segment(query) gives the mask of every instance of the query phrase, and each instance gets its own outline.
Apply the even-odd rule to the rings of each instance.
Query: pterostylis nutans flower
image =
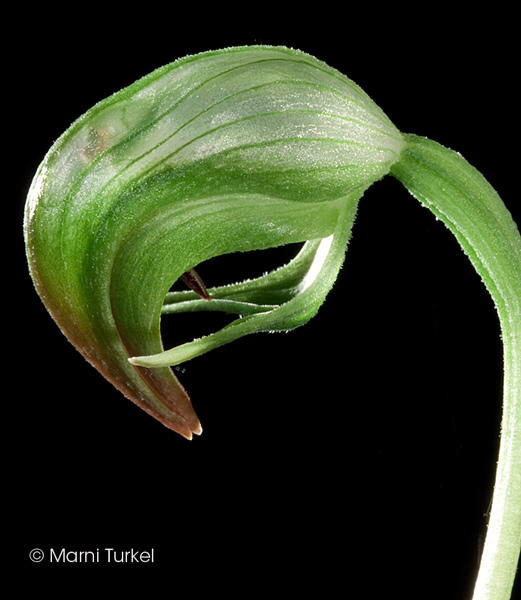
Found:
[[[316,314],[334,283],[343,261],[361,197],[370,185],[388,174],[394,177],[451,229],[489,290],[500,317],[505,363],[502,435],[495,492],[486,544],[474,596],[475,600],[508,600],[513,585],[521,540],[521,236],[507,209],[492,187],[460,155],[428,139],[401,133],[381,110],[357,85],[313,56],[283,47],[237,47],[186,57],[156,71],[94,106],[56,141],[38,169],[28,196],[24,225],[28,261],[35,286],[50,313],[73,344],[115,387],[153,416],[188,439],[202,430],[189,398],[170,368],[247,334],[266,331],[286,331],[302,325]],[[300,253],[287,264],[256,279],[208,289],[196,273],[199,263],[224,254],[264,249],[302,242]],[[163,348],[160,331],[162,315],[202,310],[225,311],[237,317],[219,331],[173,348]],[[170,291],[178,278],[186,282],[190,290]]]

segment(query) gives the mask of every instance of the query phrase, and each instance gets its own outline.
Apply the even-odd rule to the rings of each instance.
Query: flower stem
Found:
[[[410,135],[406,136],[407,146],[400,160],[392,169],[392,174],[452,231],[491,294],[499,316],[504,350],[504,393],[500,445],[491,512],[484,549],[472,600],[508,600],[511,596],[521,545],[521,236],[510,214],[495,191],[480,173],[458,154],[428,139]]]

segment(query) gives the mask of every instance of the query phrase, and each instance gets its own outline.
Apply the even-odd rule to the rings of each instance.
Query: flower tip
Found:
[[[189,441],[192,441],[194,435],[198,436],[202,434],[202,429],[201,425],[198,421],[189,425],[180,424],[179,422],[175,421],[170,421],[162,420],[163,424],[168,428],[181,435],[181,436]]]
[[[139,357],[129,357],[128,360],[129,363],[134,366],[142,366],[141,362],[139,359]]]

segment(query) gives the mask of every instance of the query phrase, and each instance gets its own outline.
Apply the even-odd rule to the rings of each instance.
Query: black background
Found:
[[[3,515],[15,528],[7,544],[20,592],[53,591],[58,597],[75,597],[72,589],[120,590],[123,585],[145,582],[149,598],[188,590],[198,596],[206,589],[249,597],[255,592],[298,595],[313,590],[321,598],[336,594],[373,599],[395,592],[402,598],[470,598],[486,523],[497,456],[501,398],[502,361],[498,322],[490,297],[450,233],[391,177],[375,184],[363,198],[344,268],[324,307],[307,326],[288,334],[250,336],[185,364],[179,374],[203,424],[204,434],[190,442],[171,432],[126,400],[80,357],[55,326],[36,295],[27,272],[22,237],[23,204],[32,176],[49,145],[81,114],[94,103],[162,65],[187,54],[238,44],[281,44],[307,51],[342,71],[368,92],[401,130],[427,136],[462,153],[494,185],[517,220],[521,222],[514,158],[510,153],[519,134],[514,15],[495,9],[462,14],[456,5],[399,11],[290,5],[282,17],[282,4],[211,8],[126,7],[125,12],[87,6],[77,12],[15,11],[8,24],[15,34],[4,52],[4,174],[7,285],[3,294],[6,349],[3,366],[8,510]],[[154,564],[32,564],[28,554],[33,548],[84,551],[108,548],[154,550]],[[245,266],[255,274],[265,269],[263,255],[254,255]]]

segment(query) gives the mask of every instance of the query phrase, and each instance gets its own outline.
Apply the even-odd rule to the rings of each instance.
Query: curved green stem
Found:
[[[493,299],[499,316],[504,348],[504,392],[500,447],[491,513],[479,572],[474,592],[474,600],[508,600],[511,594],[521,546],[521,237],[515,224],[500,198],[484,177],[457,153],[427,139],[411,135],[406,137],[407,147],[391,171],[422,204],[431,210],[453,233],[483,280]]]

